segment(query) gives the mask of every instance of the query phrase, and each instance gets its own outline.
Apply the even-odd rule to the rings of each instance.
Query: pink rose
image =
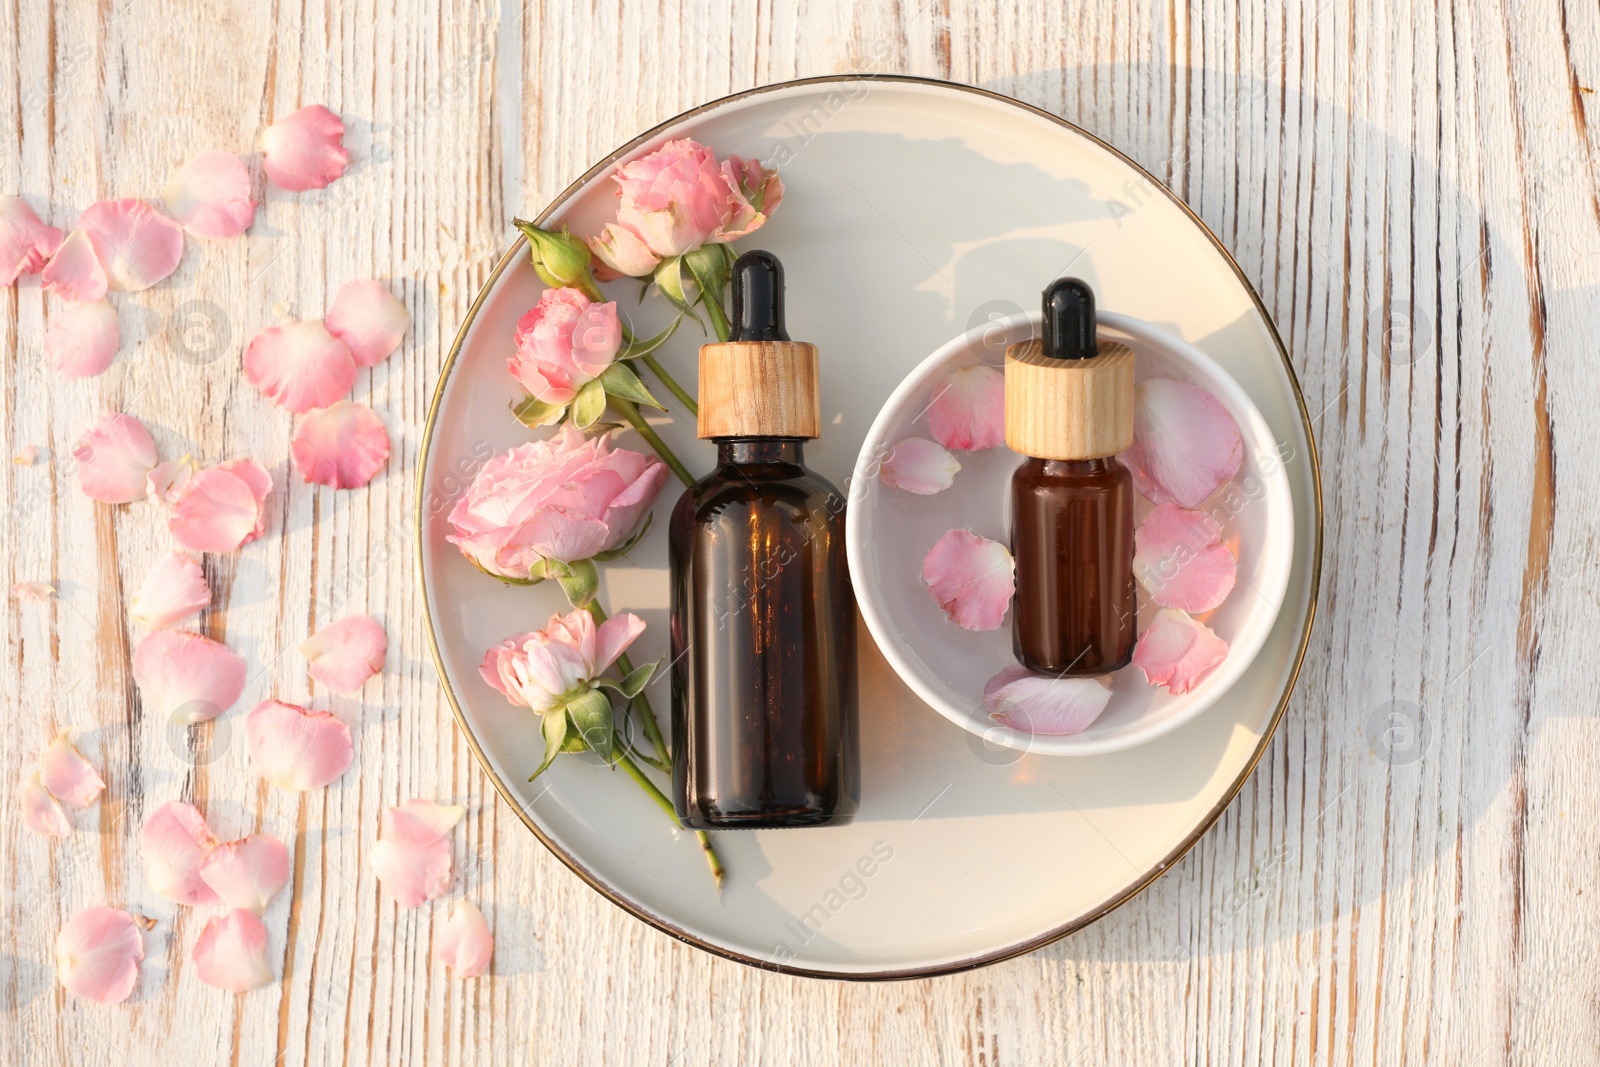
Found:
[[[525,580],[546,558],[569,563],[587,559],[623,543],[652,503],[667,473],[658,457],[611,447],[608,434],[590,439],[568,423],[554,437],[520,446],[489,460],[448,516],[455,533],[448,537],[476,565],[492,575]]]
[[[515,337],[516,351],[508,361],[509,372],[537,399],[556,406],[570,403],[585,384],[597,377],[612,364],[621,345],[621,330],[615,303],[596,304],[574,287],[546,289],[535,306],[519,320]]]
[[[763,168],[758,161],[733,156],[719,163],[710,149],[690,139],[669,141],[659,149],[619,167],[615,177],[619,199],[618,222],[606,226],[600,236],[590,240],[590,248],[607,268],[631,276],[648,276],[663,259],[678,256],[709,243],[725,243],[757,230],[781,200],[783,189],[776,172]]]
[[[589,612],[578,608],[566,615],[553,615],[545,629],[527,633],[489,649],[480,667],[481,676],[512,703],[543,714],[590,685],[616,661],[646,628],[639,616],[624,612],[612,617],[597,628]]]

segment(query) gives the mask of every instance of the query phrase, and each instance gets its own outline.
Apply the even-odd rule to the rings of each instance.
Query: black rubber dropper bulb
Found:
[[[1078,360],[1092,358],[1098,354],[1094,293],[1086,283],[1077,278],[1060,278],[1050,284],[1043,292],[1042,355],[1059,360]]]
[[[784,322],[784,274],[782,264],[774,254],[763,250],[752,250],[740,256],[732,267],[732,327],[729,340],[733,342],[776,341],[790,341]]]

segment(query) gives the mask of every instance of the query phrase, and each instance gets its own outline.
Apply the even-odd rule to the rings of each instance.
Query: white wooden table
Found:
[[[171,281],[119,300],[124,352],[100,379],[60,380],[42,358],[43,299],[35,283],[0,293],[4,448],[42,447],[38,466],[0,465],[2,581],[53,579],[62,592],[51,605],[5,603],[0,680],[0,1057],[14,1063],[1255,1063],[1587,1063],[1600,1061],[1600,915],[1596,653],[1600,379],[1600,7],[1578,0],[1417,6],[1373,2],[1163,3],[892,3],[721,4],[705,0],[578,4],[252,3],[19,1],[0,10],[0,191],[45,198],[58,225],[97,197],[156,195],[174,167],[207,147],[247,152],[264,123],[304,103],[324,102],[347,118],[351,171],[323,194],[271,195],[245,240],[194,243]],[[834,984],[769,975],[706,956],[626,917],[552,859],[498,800],[453,726],[426,654],[411,522],[417,439],[444,351],[510,228],[627,137],[694,104],[763,82],[849,70],[896,71],[968,81],[1055,111],[1123,149],[1182,195],[1230,248],[1276,318],[1316,419],[1328,515],[1320,622],[1296,698],[1258,773],[1209,835],[1149,891],[1095,926],[1036,954],[961,977],[892,985]],[[299,799],[268,790],[250,770],[239,730],[220,719],[202,752],[139,706],[128,668],[131,590],[168,542],[149,510],[92,505],[66,476],[71,444],[96,414],[112,408],[144,417],[166,455],[255,456],[276,467],[281,494],[263,542],[206,564],[219,601],[205,625],[255,664],[243,704],[309,693],[297,645],[312,626],[360,610],[387,624],[390,665],[360,696],[321,703],[356,725],[359,765],[340,789]],[[238,350],[279,305],[315,319],[343,280],[389,278],[415,317],[408,346],[357,383],[396,439],[390,466],[369,489],[336,495],[283,477],[290,424],[242,379]],[[276,832],[294,847],[293,888],[266,915],[280,984],[240,999],[201,987],[186,957],[201,920],[143,890],[136,831],[156,803],[195,799],[227,830]],[[455,797],[470,809],[459,859],[499,938],[493,977],[460,985],[431,965],[428,909],[401,913],[379,893],[365,860],[382,808],[410,796]],[[54,982],[52,938],[68,914],[104,901],[158,917],[134,1001],[108,1009],[69,997]],[[37,751],[66,726],[107,773],[108,798],[63,845],[23,830],[17,795]]]

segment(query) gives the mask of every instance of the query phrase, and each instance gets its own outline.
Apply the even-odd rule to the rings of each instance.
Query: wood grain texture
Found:
[[[248,151],[265,121],[315,101],[347,117],[350,173],[321,194],[269,195],[247,239],[193,243],[171,281],[117,301],[125,346],[103,378],[66,382],[50,372],[40,346],[52,306],[33,284],[0,292],[4,448],[44,448],[36,466],[0,465],[3,582],[53,578],[62,595],[47,605],[5,603],[0,688],[0,1058],[13,1063],[1137,1063],[1490,1064],[1599,1062],[1600,821],[1593,805],[1600,744],[1592,687],[1600,521],[1594,338],[1600,335],[1600,8],[1591,3],[1162,0],[720,4],[705,0],[429,4],[13,0],[0,7],[0,192],[21,192],[58,225],[100,196],[154,196],[177,164],[209,147]],[[632,921],[564,870],[499,802],[454,729],[425,651],[409,514],[420,426],[449,340],[518,214],[529,215],[627,136],[710,98],[778,79],[863,69],[948,77],[1010,94],[1072,120],[1124,150],[1184,198],[1233,252],[1281,328],[1313,413],[1323,463],[1328,548],[1319,625],[1294,703],[1257,773],[1210,834],[1147,892],[1097,925],[1036,954],[969,975],[881,987],[786,979],[715,960]],[[280,485],[262,543],[205,564],[218,601],[201,623],[254,665],[244,701],[311,698],[355,725],[360,763],[336,788],[299,799],[269,790],[251,773],[235,714],[191,735],[146,715],[130,684],[128,598],[167,541],[147,511],[93,506],[74,489],[70,446],[93,416],[115,408],[140,414],[166,455],[263,458]],[[284,476],[290,424],[243,381],[237,353],[279,306],[314,319],[346,279],[389,280],[414,316],[408,345],[357,383],[395,438],[389,468],[366,490],[336,495]],[[225,835],[267,830],[293,846],[292,887],[265,916],[280,984],[238,1000],[201,987],[186,956],[199,922],[144,889],[136,835],[146,812],[175,797],[198,801]],[[401,912],[379,894],[366,859],[384,806],[417,795],[467,804],[461,880],[499,935],[493,978],[460,985],[431,964],[427,910]],[[157,917],[134,1002],[117,1010],[70,999],[54,983],[51,942],[65,916],[104,901]],[[66,844],[22,830],[17,800],[28,766],[54,733],[74,727],[111,788]],[[355,698],[317,692],[295,647],[314,626],[362,610],[385,622],[390,665]]]
[[[700,438],[755,436],[814,438],[820,436],[821,425],[817,346],[804,342],[767,341],[705,344],[700,347],[698,366],[699,406],[697,431]]]
[[[1035,339],[1008,346],[1004,367],[1005,395],[1005,441],[1010,450],[1043,459],[1074,460],[1116,456],[1133,443],[1135,394],[1133,349],[1116,342],[1102,343],[1096,356],[1079,360],[1061,360],[1044,355],[1042,341]]]

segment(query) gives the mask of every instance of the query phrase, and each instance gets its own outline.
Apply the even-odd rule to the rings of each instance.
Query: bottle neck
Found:
[[[803,465],[803,438],[751,437],[717,438],[719,465],[751,465],[774,464]]]
[[[1046,475],[1072,475],[1081,476],[1105,473],[1117,466],[1115,457],[1100,457],[1085,459],[1065,460],[1030,457],[1026,464]]]

